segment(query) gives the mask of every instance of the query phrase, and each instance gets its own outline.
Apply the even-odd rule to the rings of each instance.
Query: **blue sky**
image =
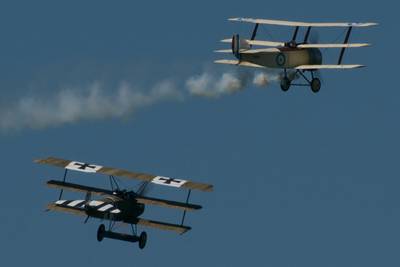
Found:
[[[142,266],[292,266],[399,266],[400,210],[398,157],[400,128],[398,122],[398,92],[395,79],[398,57],[392,48],[399,40],[396,28],[398,6],[389,1],[373,2],[345,1],[218,1],[199,1],[38,1],[1,1],[0,6],[0,59],[1,113],[13,111],[21,98],[32,97],[50,105],[60,90],[71,88],[83,91],[96,82],[100,82],[107,96],[113,95],[123,81],[145,93],[166,80],[183,97],[152,103],[126,115],[102,119],[86,119],[39,128],[3,129],[0,136],[0,155],[2,166],[0,264],[10,266],[33,264],[65,266],[91,264],[99,266],[114,264]],[[315,95],[305,88],[295,88],[284,94],[275,83],[263,89],[248,85],[243,91],[215,99],[193,97],[186,91],[185,82],[190,77],[207,72],[217,75],[232,69],[222,66],[212,66],[212,61],[220,57],[211,51],[224,47],[217,42],[237,31],[246,36],[251,26],[228,23],[226,18],[238,16],[311,21],[372,21],[381,23],[377,28],[355,30],[351,40],[371,42],[372,48],[347,51],[344,62],[366,64],[368,68],[352,71],[323,73],[324,83],[320,93]],[[57,198],[58,192],[48,189],[44,184],[47,179],[61,178],[62,170],[33,164],[31,160],[50,155],[215,184],[214,193],[194,193],[192,200],[205,208],[188,216],[187,221],[194,229],[182,236],[149,229],[148,246],[142,252],[135,245],[109,240],[98,243],[95,236],[99,222],[93,220],[84,225],[81,218],[43,211],[47,203]],[[150,207],[144,217],[178,222],[181,214]],[[107,185],[105,177],[74,175],[74,181],[90,185]],[[153,195],[185,200],[182,192],[154,188]],[[336,37],[337,32],[319,31],[321,39]],[[286,36],[278,29],[270,29],[277,37]],[[69,198],[80,197],[68,193]]]

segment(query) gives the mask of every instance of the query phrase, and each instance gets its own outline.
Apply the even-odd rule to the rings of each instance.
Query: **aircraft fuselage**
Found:
[[[145,205],[137,202],[133,195],[117,196],[109,197],[100,200],[105,203],[100,206],[92,206],[88,205],[86,208],[86,212],[88,216],[101,219],[111,219],[115,221],[122,221],[126,223],[135,223],[137,219],[144,211]],[[112,211],[105,213],[104,210],[105,208],[113,206]]]
[[[240,60],[249,62],[269,68],[289,69],[294,68],[301,65],[322,65],[322,55],[320,50],[316,48],[286,48],[281,48],[276,52],[267,52],[245,53],[240,53]]]

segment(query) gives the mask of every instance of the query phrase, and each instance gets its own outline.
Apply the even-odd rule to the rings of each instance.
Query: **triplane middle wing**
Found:
[[[52,188],[60,189],[59,199],[53,203],[50,203],[47,208],[49,210],[60,211],[76,215],[87,216],[85,223],[90,218],[96,218],[110,221],[108,231],[102,223],[98,229],[97,238],[100,242],[104,238],[109,238],[132,242],[138,242],[141,249],[145,246],[147,238],[147,232],[137,233],[137,225],[171,231],[183,234],[192,228],[184,225],[185,217],[187,211],[192,211],[202,209],[200,205],[188,203],[192,189],[209,192],[213,190],[213,186],[208,184],[198,183],[187,180],[134,172],[92,164],[50,157],[45,159],[34,160],[36,163],[57,166],[65,169],[64,177],[62,181],[54,180],[47,181],[47,185]],[[145,205],[155,205],[168,208],[178,209],[183,211],[182,220],[180,224],[175,224],[145,219],[140,217],[145,209]],[[69,170],[87,173],[97,173],[109,175],[111,190],[66,182],[67,174]],[[181,202],[145,196],[144,193],[146,186],[150,183],[177,188],[188,189],[188,194],[185,202]],[[129,191],[120,189],[116,176],[133,179],[142,180],[142,184],[137,192]],[[85,199],[77,200],[68,200],[62,199],[63,191],[67,190],[86,194]],[[132,225],[132,235],[123,233],[114,232],[113,228],[116,222],[126,223]],[[102,199],[91,199],[92,195],[102,197]]]

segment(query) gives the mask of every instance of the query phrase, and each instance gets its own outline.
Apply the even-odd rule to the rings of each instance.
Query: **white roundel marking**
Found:
[[[180,187],[186,183],[187,181],[185,180],[172,178],[168,177],[160,176],[156,176],[151,182],[156,184],[168,186],[175,187]]]
[[[67,169],[77,171],[89,173],[95,173],[102,168],[102,166],[93,164],[83,163],[84,162],[71,161],[65,168]]]
[[[284,54],[282,53],[278,53],[280,54],[277,54],[276,58],[276,62],[278,66],[283,66],[286,62],[286,58]]]

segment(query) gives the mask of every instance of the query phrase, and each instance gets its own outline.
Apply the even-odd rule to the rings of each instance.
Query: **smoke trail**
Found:
[[[254,74],[253,83],[255,85],[259,87],[266,87],[270,85],[270,83],[274,82],[278,82],[280,79],[280,78],[279,74],[270,72],[258,72]]]
[[[6,108],[0,111],[0,129],[5,130],[27,128],[42,128],[69,123],[73,123],[82,120],[96,120],[110,118],[120,117],[132,114],[137,110],[154,104],[163,101],[179,101],[183,100],[183,96],[181,92],[175,89],[176,87],[170,81],[164,81],[154,86],[151,90],[146,93],[135,89],[128,83],[122,83],[111,95],[106,93],[101,83],[95,82],[85,89],[65,89],[60,91],[51,97],[25,97],[21,99],[13,106]]]
[[[253,85],[260,87],[267,87],[271,82],[276,82],[280,79],[278,74],[270,71],[259,72],[255,73],[239,71],[241,72],[229,72],[218,75],[214,74],[210,74],[210,72],[204,72],[203,74],[191,77],[186,82],[186,87],[191,95],[212,98],[218,98],[224,95],[230,95],[245,89],[246,87],[250,85],[250,80]]]
[[[10,103],[0,108],[0,131],[15,130],[27,128],[37,129],[56,126],[84,121],[125,117],[134,114],[138,110],[165,101],[184,101],[185,90],[178,90],[179,86],[167,80],[154,85],[150,90],[141,90],[126,82],[122,83],[114,89],[107,87],[102,82],[94,82],[88,86],[77,88],[66,88],[49,95],[26,96],[14,103]],[[279,80],[279,75],[272,72],[259,72],[255,73],[242,70],[235,72],[220,73],[213,71],[206,71],[199,75],[192,76],[183,81],[183,86],[192,96],[196,96],[216,99],[226,95],[230,95],[243,90],[248,86],[253,85],[264,88]]]
[[[228,94],[232,94],[241,90],[245,87],[246,83],[246,79],[241,79],[233,74],[231,73],[223,73],[220,77],[216,77],[208,73],[203,73],[203,74],[189,78],[186,83],[186,87],[191,94],[195,96],[200,96],[213,98],[217,98],[223,95]]]

